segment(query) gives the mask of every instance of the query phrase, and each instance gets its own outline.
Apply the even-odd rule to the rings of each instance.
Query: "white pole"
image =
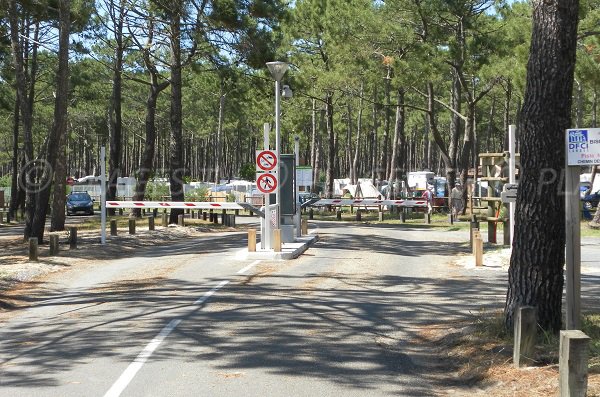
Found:
[[[106,147],[102,146],[100,152],[100,161],[101,173],[100,177],[101,187],[101,243],[102,245],[106,244],[106,169],[105,152],[105,148]]]
[[[509,125],[509,183],[513,184],[516,183],[516,125]],[[513,243],[515,220],[515,202],[510,202],[509,205],[510,236],[510,240],[511,248]]]
[[[569,166],[567,161],[566,172],[565,188],[566,244],[566,330],[575,330],[580,329],[581,301],[581,248],[580,225],[580,211],[579,182],[580,166]]]
[[[300,146],[299,142],[300,138],[297,134],[294,138],[295,143],[294,148],[296,169],[294,177],[295,201],[295,206],[296,236],[299,237],[301,236],[301,210],[299,200],[299,191],[297,177],[298,173],[297,169],[299,165],[299,154]]]
[[[265,207],[265,216],[263,220],[263,226],[264,234],[261,239],[261,248],[268,250],[272,250],[271,237],[271,227],[270,223],[271,219],[270,198],[270,194],[264,194]],[[269,149],[269,143],[270,127],[269,123],[264,123],[264,149],[267,150]]]
[[[275,133],[276,145],[275,149],[278,157],[277,160],[276,171],[277,183],[275,192],[276,194],[276,216],[275,229],[280,229],[280,216],[281,198],[280,194],[281,174],[281,169],[280,165],[281,161],[280,148],[281,150],[280,139],[280,98],[281,94],[280,81],[276,79],[275,84]]]

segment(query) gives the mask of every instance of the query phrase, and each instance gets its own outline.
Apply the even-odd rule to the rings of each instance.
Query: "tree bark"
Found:
[[[117,182],[122,173],[121,165],[122,149],[122,81],[124,49],[123,34],[124,20],[125,16],[124,1],[120,0],[116,6],[113,1],[109,4],[111,16],[114,26],[114,38],[115,42],[114,55],[114,66],[112,80],[112,87],[111,100],[109,114],[109,131],[110,139],[108,188],[106,194],[106,200],[115,200],[117,192]],[[113,208],[107,210],[110,215],[114,215],[115,211]]]
[[[58,66],[56,80],[56,94],[53,125],[47,141],[47,149],[46,165],[42,173],[35,203],[35,210],[31,226],[31,237],[37,237],[40,244],[43,240],[44,229],[51,190],[51,184],[53,176],[56,184],[55,191],[54,210],[64,212],[65,208],[64,176],[60,174],[60,168],[63,167],[67,127],[67,118],[69,87],[69,49],[70,23],[70,0],[59,0],[59,37]],[[59,173],[54,172],[59,163]]]
[[[364,86],[364,82],[361,81],[361,86],[359,96],[358,114],[357,125],[356,143],[354,157],[352,162],[351,175],[351,184],[357,184],[358,176],[358,164],[360,149],[360,143],[362,128],[362,120],[363,104]]]
[[[551,1],[533,0],[533,28],[529,62],[527,66],[527,84],[519,129],[521,136],[521,172],[516,204],[516,217],[512,256],[510,261],[508,287],[505,311],[506,326],[512,329],[516,310],[521,306],[529,305],[537,308],[538,322],[543,330],[558,332],[561,328],[561,311],[565,239],[563,181],[561,177],[565,162],[565,130],[570,127],[579,5],[577,0],[555,0]]]
[[[170,131],[171,135],[170,150],[171,154],[170,159],[170,168],[169,172],[171,199],[173,201],[184,201],[183,178],[185,173],[182,164],[183,158],[182,125],[182,70],[181,47],[181,21],[183,9],[183,5],[181,0],[177,0],[172,3],[172,10],[170,18],[171,76],[171,86]],[[183,213],[183,209],[172,209],[170,213],[170,223],[177,223],[178,215]]]
[[[326,188],[325,195],[327,199],[333,197],[334,174],[335,158],[335,137],[333,121],[333,93],[327,92],[325,97],[326,115],[326,122],[328,141],[327,161],[326,180]]]
[[[388,176],[387,176],[389,184],[388,193],[388,198],[395,198],[394,184],[397,178],[398,154],[400,150],[401,138],[404,134],[405,115],[404,106],[404,92],[403,88],[399,88],[397,92],[398,102],[396,108],[396,114],[393,139],[392,142],[392,152],[390,162],[390,170]]]

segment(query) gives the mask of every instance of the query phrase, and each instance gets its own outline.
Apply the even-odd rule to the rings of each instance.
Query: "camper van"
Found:
[[[430,171],[419,171],[415,172],[409,172],[407,180],[408,180],[408,186],[410,190],[417,191],[422,191],[426,190],[428,185],[434,185],[434,180],[435,174]]]

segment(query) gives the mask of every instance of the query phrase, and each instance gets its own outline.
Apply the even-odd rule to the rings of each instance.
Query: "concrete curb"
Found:
[[[292,243],[282,243],[282,252],[277,252],[257,249],[257,252],[249,252],[245,249],[241,250],[236,253],[236,259],[245,260],[288,260],[295,259],[303,253],[320,238],[317,233],[312,235],[304,236],[296,239],[296,241]]]

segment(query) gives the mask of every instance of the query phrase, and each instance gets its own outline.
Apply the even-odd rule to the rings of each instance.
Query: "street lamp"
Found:
[[[288,64],[286,62],[278,61],[267,62],[266,65],[272,77],[275,81],[275,148],[278,157],[277,161],[276,170],[278,182],[275,190],[276,198],[276,218],[275,229],[280,229],[280,210],[281,206],[280,187],[281,183],[280,152],[280,110],[281,88],[281,81],[288,68]]]

